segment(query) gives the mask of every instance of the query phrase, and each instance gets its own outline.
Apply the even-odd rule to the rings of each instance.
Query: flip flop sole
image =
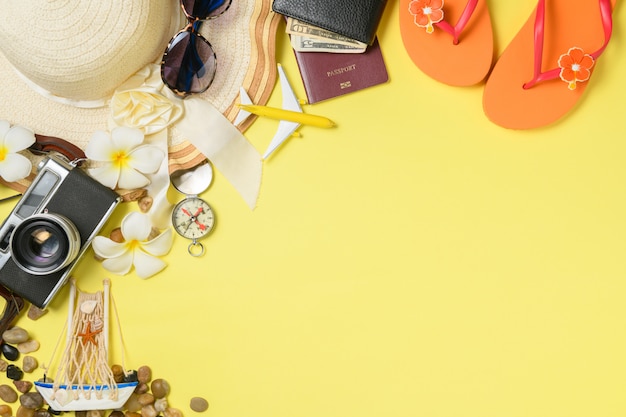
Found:
[[[568,90],[568,84],[559,78],[540,82],[525,90],[522,86],[533,78],[535,9],[524,25],[510,43],[497,61],[486,83],[483,95],[483,106],[485,114],[494,123],[503,127],[513,129],[530,129],[548,125],[560,119],[572,109],[582,96],[593,76],[588,81],[578,84],[575,90]],[[575,45],[588,53],[599,49],[604,42],[604,36],[598,0],[579,0],[574,7],[571,0],[547,0],[546,7],[543,58],[543,72],[558,67],[559,57]],[[611,0],[614,9],[617,0]],[[597,66],[597,61],[592,70]]]
[[[458,44],[454,46],[452,35],[435,26],[434,32],[430,34],[426,32],[425,28],[417,26],[414,22],[414,17],[409,12],[409,5],[412,0],[400,0],[399,20],[401,33],[405,49],[417,67],[427,75],[440,82],[455,86],[468,86],[477,84],[484,80],[490,69],[493,61],[493,35],[490,15],[486,1],[479,1],[466,26],[460,34]],[[445,0],[444,9],[444,19],[452,25],[455,25],[467,4],[467,0]]]

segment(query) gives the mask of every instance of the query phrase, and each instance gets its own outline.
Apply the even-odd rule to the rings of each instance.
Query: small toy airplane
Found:
[[[335,125],[332,121],[325,117],[303,113],[299,102],[280,64],[278,64],[278,71],[283,99],[282,108],[276,108],[258,105],[254,105],[243,87],[240,88],[240,110],[234,122],[237,125],[244,121],[251,114],[276,119],[280,121],[277,131],[263,156],[264,160],[288,138],[297,134],[296,130],[302,125],[306,125],[329,128]]]

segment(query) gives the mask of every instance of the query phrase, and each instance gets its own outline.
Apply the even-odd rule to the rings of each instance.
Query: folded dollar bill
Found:
[[[321,52],[344,53],[362,53],[366,51],[367,44],[346,37],[324,29],[313,26],[292,18],[287,18],[286,32],[290,34],[292,47],[297,51],[302,52]]]

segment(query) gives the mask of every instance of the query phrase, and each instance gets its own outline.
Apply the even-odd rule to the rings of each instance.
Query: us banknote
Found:
[[[292,47],[298,51],[321,52],[352,53],[363,53],[366,49],[367,45],[365,44],[330,31],[308,24],[292,18],[287,18],[286,32],[291,36]]]

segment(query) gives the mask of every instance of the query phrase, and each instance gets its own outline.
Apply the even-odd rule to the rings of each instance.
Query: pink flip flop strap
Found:
[[[469,0],[466,5],[464,10],[456,24],[453,27],[451,24],[444,20],[434,24],[436,26],[445,31],[453,36],[453,42],[455,45],[459,43],[459,36],[469,21],[478,3],[478,0]]]
[[[534,76],[532,80],[524,84],[523,88],[526,89],[530,88],[538,82],[559,78],[560,68],[551,69],[545,72],[541,72],[543,53],[544,32],[545,18],[545,0],[540,0],[537,6],[534,30]],[[605,49],[611,37],[613,24],[612,19],[612,8],[610,0],[599,0],[599,4],[605,40],[601,48],[589,55],[595,60],[600,56]]]

